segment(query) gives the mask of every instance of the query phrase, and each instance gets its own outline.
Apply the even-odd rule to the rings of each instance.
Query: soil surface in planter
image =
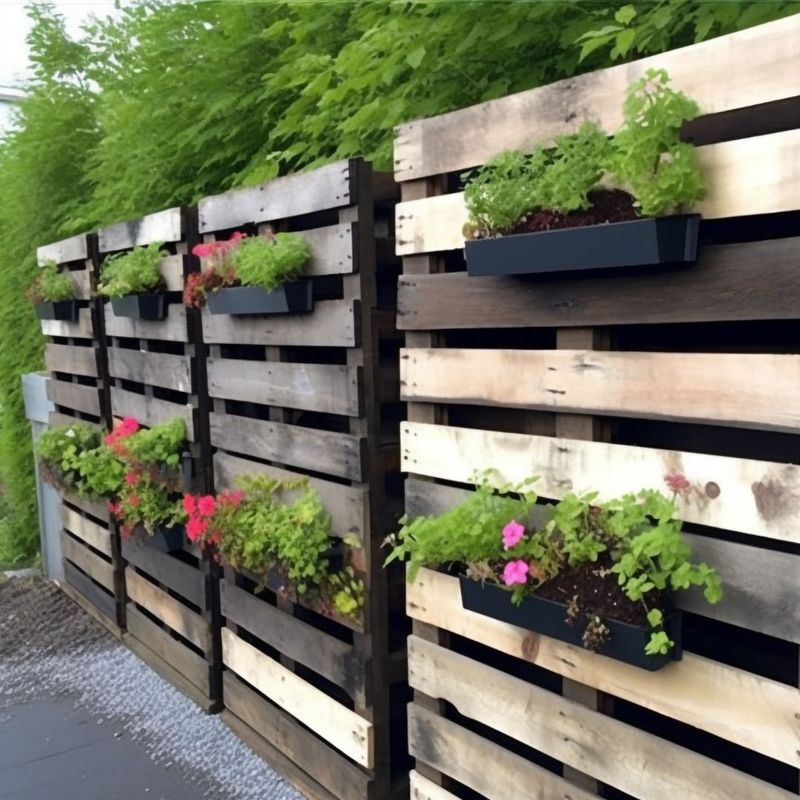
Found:
[[[525,215],[522,219],[506,232],[507,235],[519,234],[620,222],[633,220],[640,218],[634,206],[634,197],[621,189],[600,189],[587,193],[591,204],[590,209],[566,213],[549,210],[538,210]]]
[[[648,625],[645,607],[641,602],[633,602],[625,594],[618,582],[618,576],[608,571],[612,565],[611,559],[601,557],[597,562],[584,564],[560,574],[541,585],[536,592],[536,596],[557,602],[567,604],[576,611],[573,618],[576,624],[584,624],[586,615],[590,614],[638,626]],[[662,598],[651,591],[648,595],[648,608],[658,608],[663,610]]]

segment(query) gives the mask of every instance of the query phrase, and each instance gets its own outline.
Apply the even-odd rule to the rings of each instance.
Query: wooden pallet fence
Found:
[[[55,408],[50,414],[50,425],[55,426],[69,424],[77,420],[104,426],[108,412],[105,364],[101,347],[103,321],[98,314],[98,304],[92,295],[97,283],[95,259],[96,239],[93,235],[82,234],[38,248],[37,259],[40,266],[53,261],[70,274],[79,306],[78,321],[41,320],[41,328],[47,339],[44,351],[45,367],[49,374],[46,391]],[[119,637],[122,605],[122,567],[117,536],[110,526],[107,509],[101,504],[62,490],[61,495],[61,543],[64,566],[64,590],[91,615]]]
[[[225,716],[229,725],[310,798],[352,800],[398,796],[408,789],[393,780],[391,726],[401,721],[402,711],[392,717],[394,697],[402,699],[404,638],[389,632],[396,620],[402,628],[402,581],[391,586],[382,568],[381,540],[391,530],[400,500],[397,423],[400,418],[397,368],[400,339],[395,329],[395,292],[399,261],[393,254],[391,206],[396,191],[392,182],[361,160],[350,160],[202,200],[199,205],[200,232],[207,241],[228,239],[234,230],[253,235],[265,229],[299,232],[311,246],[312,260],[306,273],[312,282],[314,309],[309,313],[251,317],[203,313],[203,336],[209,347],[208,384],[211,403],[210,428],[216,490],[231,488],[240,475],[264,474],[285,479],[306,476],[330,514],[335,536],[356,535],[362,544],[353,551],[352,564],[366,584],[366,603],[360,619],[345,618],[294,595],[260,589],[256,576],[226,568],[222,591]],[[394,737],[394,747],[405,750],[405,734]]]
[[[538,798],[787,798],[798,795],[800,695],[798,684],[800,541],[797,529],[800,339],[797,326],[800,279],[795,268],[800,132],[794,127],[800,86],[800,14],[751,30],[399,127],[394,160],[403,200],[397,207],[397,251],[403,258],[397,316],[407,340],[401,355],[401,397],[409,403],[400,441],[408,515],[437,514],[465,499],[476,471],[494,468],[498,483],[540,476],[534,487],[544,502],[595,489],[603,500],[645,488],[664,489],[664,475],[682,472],[692,486],[679,500],[679,511],[695,557],[717,566],[726,596],[714,607],[693,591],[678,599],[685,613],[684,658],[653,674],[464,609],[456,577],[424,568],[408,590],[407,610],[414,623],[409,645],[409,683],[416,693],[408,714],[412,796],[432,800],[520,795]],[[510,148],[528,148],[594,120],[611,133],[618,125],[624,88],[651,67],[667,68],[675,84],[697,100],[705,114],[684,129],[698,144],[709,193],[700,205],[702,246],[697,263],[683,270],[537,280],[466,275],[462,231],[466,216],[459,174]]]
[[[100,258],[156,242],[163,243],[162,275],[169,302],[166,319],[159,321],[116,316],[110,302],[104,304],[111,412],[114,419],[134,417],[147,428],[179,417],[185,421],[194,472],[193,489],[206,492],[207,451],[203,449],[204,440],[205,354],[197,312],[184,308],[181,296],[186,275],[197,266],[189,252],[197,237],[196,216],[192,209],[171,208],[133,221],[112,225],[98,232]],[[218,711],[221,704],[221,667],[218,626],[218,572],[188,540],[179,551],[164,553],[137,539],[122,539],[122,554],[125,560],[126,630],[124,640],[129,647],[207,711]]]

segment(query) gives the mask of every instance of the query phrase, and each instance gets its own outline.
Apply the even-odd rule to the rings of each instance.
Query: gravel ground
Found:
[[[218,716],[208,716],[131,653],[52,584],[38,578],[4,578],[0,574],[0,725],[5,709],[27,702],[66,698],[98,720],[116,725],[121,734],[144,746],[154,762],[176,771],[197,788],[197,796],[222,800],[303,800],[302,796],[289,786],[224,725]]]

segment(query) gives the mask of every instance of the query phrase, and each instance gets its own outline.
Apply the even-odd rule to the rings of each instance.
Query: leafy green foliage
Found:
[[[128,252],[115,254],[105,260],[98,285],[98,293],[107,297],[118,298],[126,295],[151,293],[157,291],[163,281],[160,268],[161,261],[168,254],[162,250],[163,243],[159,242],[134,248]]]
[[[258,286],[268,291],[273,291],[285,283],[299,277],[311,257],[311,249],[303,237],[294,233],[278,233],[268,238],[260,236],[243,238],[233,250],[230,261],[236,276],[242,285]]]
[[[75,490],[82,494],[89,493],[82,482],[81,469],[83,459],[87,453],[97,449],[101,444],[101,432],[98,427],[84,422],[77,421],[70,424],[47,429],[41,435],[37,443],[37,452],[41,461],[43,475],[54,484],[62,488]]]
[[[122,488],[126,469],[125,464],[108,446],[102,445],[85,451],[81,455],[79,465],[81,492],[91,497],[108,499],[116,496]]]
[[[184,420],[178,416],[168,421],[157,425],[149,429],[141,429],[126,439],[125,446],[127,453],[125,460],[132,465],[175,468],[180,465],[182,452],[186,441],[186,425]]]
[[[28,298],[35,304],[46,302],[55,302],[69,300],[74,297],[74,286],[67,272],[61,272],[55,262],[49,261],[41,269],[34,279],[27,293]]]

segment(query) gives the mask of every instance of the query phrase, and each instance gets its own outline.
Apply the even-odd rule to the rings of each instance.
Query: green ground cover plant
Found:
[[[135,247],[130,251],[113,255],[104,261],[98,286],[98,294],[106,297],[117,298],[133,294],[146,294],[156,292],[163,283],[160,267],[162,259],[168,254],[162,250],[163,243],[159,242],[143,246]]]
[[[35,304],[49,302],[56,302],[69,300],[74,298],[74,287],[68,273],[60,271],[56,263],[51,261],[45,264],[33,280],[26,294],[29,300]]]

